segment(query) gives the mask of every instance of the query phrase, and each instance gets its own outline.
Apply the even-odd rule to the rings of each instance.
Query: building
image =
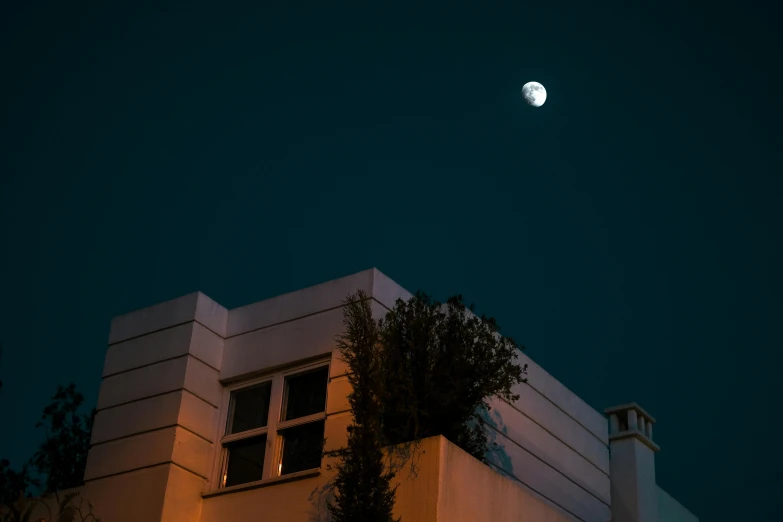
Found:
[[[372,300],[373,311],[380,316],[399,298],[407,299],[411,294],[374,268],[353,275],[229,311],[199,292],[115,318],[112,322],[82,494],[103,522],[135,522],[310,521],[327,519],[323,503],[330,474],[320,452],[324,436],[326,453],[344,445],[350,417],[346,369],[335,348],[335,339],[342,331],[341,301],[361,288]],[[523,354],[519,362],[529,364],[529,384],[520,385],[520,399],[513,405],[497,401],[493,404],[491,435],[500,446],[485,466],[440,436],[423,441],[416,465],[417,473],[400,473],[396,509],[404,522],[477,521],[689,522],[699,520],[655,484],[653,418],[635,403],[597,412]]]

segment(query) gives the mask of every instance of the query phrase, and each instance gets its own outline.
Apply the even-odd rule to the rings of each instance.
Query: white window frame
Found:
[[[266,443],[262,478],[258,481],[230,486],[230,489],[248,486],[280,476],[282,452],[282,436],[279,431],[289,428],[326,419],[326,406],[328,402],[329,374],[330,358],[318,361],[287,368],[264,376],[225,387],[221,407],[217,453],[212,482],[212,489],[224,489],[227,476],[228,450],[226,446],[230,443],[266,434]],[[281,421],[282,411],[285,398],[285,381],[288,377],[326,367],[327,368],[326,399],[323,412],[291,420]],[[271,381],[270,399],[267,426],[228,435],[226,435],[232,392],[259,385]]]

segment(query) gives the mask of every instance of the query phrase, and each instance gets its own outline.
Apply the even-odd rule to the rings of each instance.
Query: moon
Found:
[[[546,89],[539,82],[532,81],[525,84],[522,89],[522,94],[526,102],[533,107],[540,107],[545,103],[547,96]]]

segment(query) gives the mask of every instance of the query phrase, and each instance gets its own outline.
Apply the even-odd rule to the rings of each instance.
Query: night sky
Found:
[[[0,452],[19,466],[43,436],[33,426],[57,384],[75,381],[91,405],[96,401],[111,317],[200,289],[229,309],[376,266],[408,290],[422,289],[441,299],[460,292],[528,349],[529,355],[597,410],[635,400],[656,417],[658,483],[705,521],[774,520],[779,514],[774,491],[782,491],[779,372],[783,342],[782,152],[781,7],[751,1],[573,2],[410,4],[398,2],[248,2],[246,6],[220,2],[3,2],[0,6],[0,342],[1,411]],[[543,83],[550,97],[541,109],[524,105],[519,89],[531,79]]]

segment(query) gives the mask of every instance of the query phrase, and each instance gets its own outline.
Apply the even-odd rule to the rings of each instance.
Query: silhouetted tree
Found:
[[[35,506],[44,506],[49,522],[98,521],[92,513],[90,504],[79,497],[78,493],[61,491],[76,487],[82,484],[91,433],[94,411],[88,415],[79,412],[85,398],[76,390],[74,383],[65,387],[59,385],[50,403],[44,410],[36,427],[45,427],[46,432],[45,439],[28,463],[18,471],[12,469],[8,460],[0,460],[0,522],[22,522],[28,520]],[[41,490],[54,499],[54,503],[32,498],[33,492]],[[45,476],[44,488],[36,476]],[[50,510],[50,504],[54,505],[55,511]]]
[[[421,291],[407,301],[398,299],[394,307],[379,324],[381,365],[385,373],[385,386],[381,401],[383,434],[389,444],[400,444],[440,434],[478,459],[483,460],[489,447],[483,414],[490,409],[487,400],[493,397],[512,402],[520,397],[511,392],[515,385],[525,381],[526,367],[515,363],[520,348],[511,338],[500,335],[498,326],[494,318],[474,315],[474,307],[465,305],[461,296],[451,297],[444,306]]]
[[[335,453],[341,459],[335,481],[335,501],[328,506],[335,522],[394,522],[392,512],[394,504],[395,488],[390,488],[390,482],[395,475],[384,466],[383,441],[381,430],[380,392],[383,385],[383,372],[377,355],[379,335],[366,294],[360,291],[357,295],[349,297],[344,303],[344,320],[345,332],[337,341],[342,357],[349,369],[348,379],[352,386],[352,390],[348,397],[353,415],[353,422],[348,428],[348,439],[347,446]]]
[[[72,383],[67,386],[59,385],[56,392],[52,397],[51,402],[44,410],[36,427],[45,427],[47,437],[31,459],[32,466],[46,477],[45,492],[55,492],[76,487],[82,485],[95,411],[88,414],[79,413],[85,398],[76,389]]]
[[[16,503],[21,497],[24,498],[29,494],[31,488],[38,485],[31,475],[27,465],[23,466],[19,472],[11,468],[10,463],[7,459],[0,459],[0,506],[10,506]]]
[[[33,514],[37,514],[34,522],[100,522],[100,519],[96,518],[92,511],[92,505],[81,498],[78,492],[71,491],[63,494],[56,493],[45,499],[39,498],[31,498],[20,495],[16,501],[0,505],[0,522],[31,522]]]
[[[344,304],[345,333],[337,339],[340,351],[350,370],[349,377],[353,390],[348,396],[355,422],[349,427],[348,446],[336,454],[340,457],[335,480],[335,503],[328,506],[336,522],[391,522],[396,488],[390,488],[395,473],[383,462],[383,446],[408,443],[440,434],[478,459],[484,460],[489,446],[483,415],[490,410],[488,399],[497,398],[512,402],[520,398],[511,391],[516,385],[525,381],[526,367],[514,363],[520,349],[511,338],[500,335],[498,326],[494,318],[475,316],[473,306],[467,307],[460,296],[451,297],[444,306],[420,291],[407,301],[399,299],[383,319],[374,320],[366,294],[360,292],[347,298]]]

